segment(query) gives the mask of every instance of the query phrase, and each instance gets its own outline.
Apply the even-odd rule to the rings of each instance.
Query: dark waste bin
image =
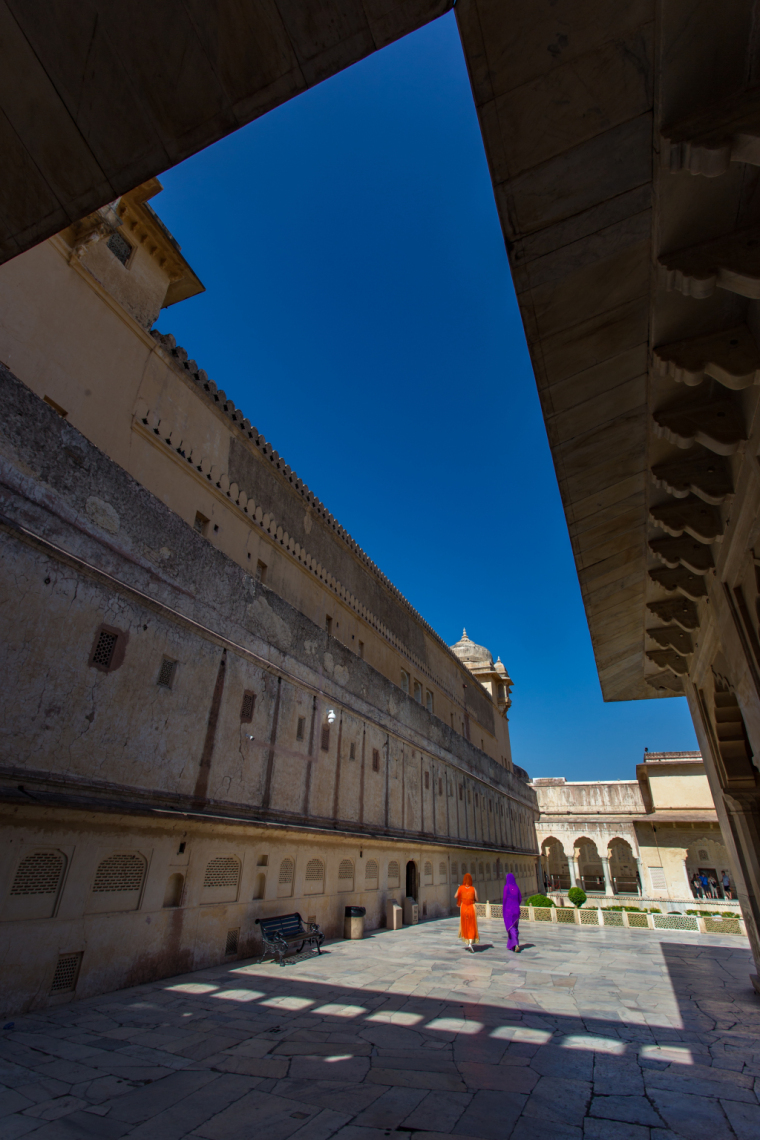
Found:
[[[344,931],[344,937],[347,939],[359,939],[363,938],[364,930],[364,921],[366,913],[366,908],[361,906],[345,906]]]

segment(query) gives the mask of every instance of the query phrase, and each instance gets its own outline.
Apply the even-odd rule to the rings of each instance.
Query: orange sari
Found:
[[[459,938],[465,940],[471,940],[479,943],[479,937],[474,903],[476,891],[474,887],[462,885],[457,889],[456,900],[460,907],[460,923]]]

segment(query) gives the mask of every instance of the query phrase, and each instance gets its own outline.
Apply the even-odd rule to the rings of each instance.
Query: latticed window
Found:
[[[107,247],[118,260],[126,267],[132,253],[133,246],[117,231],[111,235],[107,243]]]
[[[451,867],[452,881],[456,881],[458,877],[458,863],[454,862]]]
[[[308,883],[322,882],[324,879],[324,863],[319,859],[315,858],[308,861],[306,868],[305,881]]]
[[[430,786],[430,780],[429,773],[427,770],[424,774],[424,784],[426,791]]]
[[[373,859],[369,859],[365,866],[365,881],[367,886],[371,888],[377,887],[379,879],[379,867],[377,861]]]
[[[296,740],[299,741],[304,741],[305,725],[305,717],[299,717],[297,721]]]
[[[380,761],[380,755],[378,749],[373,749],[372,754],[372,767],[373,771],[379,771]]]
[[[502,875],[502,866],[500,858],[496,863],[496,877],[501,879]]]
[[[101,630],[94,650],[92,656],[91,663],[106,670],[110,668],[114,652],[118,638],[116,634],[109,632],[105,630]]]
[[[476,863],[473,861],[470,866],[470,872],[473,878],[475,878],[477,873]]]
[[[479,878],[482,880],[484,877],[484,867],[482,862],[480,863],[479,864]]]
[[[389,885],[397,885],[400,878],[400,870],[399,863],[394,860],[388,863],[388,881]]]
[[[57,893],[65,863],[64,856],[57,852],[35,852],[24,857],[18,867],[10,892],[12,896],[46,895]]]
[[[244,691],[241,707],[240,718],[241,723],[251,723],[253,718],[255,703],[255,694],[251,691]]]
[[[145,861],[140,855],[127,853],[120,853],[109,856],[100,863],[97,869],[93,886],[93,892],[129,892],[141,890],[145,872]]]
[[[330,728],[328,724],[323,724],[321,730],[321,749],[324,751],[329,751],[330,743]]]
[[[225,956],[233,955],[238,953],[239,937],[239,928],[227,931],[225,946]]]
[[[353,884],[354,872],[353,862],[349,859],[345,859],[340,862],[338,873],[339,883],[343,883],[344,885],[349,882]]]
[[[174,659],[163,658],[159,671],[157,682],[159,686],[171,688],[173,684],[177,663]]]
[[[487,862],[485,867],[486,873],[486,879],[489,880],[491,879],[491,866],[490,862]]]
[[[426,879],[432,880],[433,870],[432,863],[428,862],[425,862],[424,867],[424,875]]]
[[[284,858],[280,865],[278,884],[283,886],[292,884],[294,875],[294,861],[290,858]]]
[[[237,858],[230,856],[219,856],[210,860],[206,867],[203,886],[205,888],[237,887],[240,873],[240,864]]]
[[[56,993],[70,992],[74,990],[77,982],[79,970],[83,953],[75,953],[60,955],[58,959],[50,991],[51,994]]]
[[[447,880],[447,871],[445,862],[440,862],[439,867],[439,874],[441,882],[445,883]]]

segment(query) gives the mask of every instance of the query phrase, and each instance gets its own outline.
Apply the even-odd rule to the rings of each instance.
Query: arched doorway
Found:
[[[595,842],[587,837],[581,837],[575,841],[576,858],[579,871],[578,878],[578,884],[586,892],[605,893],[605,885],[602,864]]]
[[[418,886],[417,867],[415,861],[408,861],[406,868],[406,896],[418,902]]]
[[[545,838],[541,847],[541,862],[546,890],[568,890],[571,884],[568,861],[561,843],[553,837]]]
[[[627,894],[638,895],[640,891],[637,873],[637,865],[630,844],[621,838],[615,838],[610,841],[608,848],[610,877],[615,894]]]

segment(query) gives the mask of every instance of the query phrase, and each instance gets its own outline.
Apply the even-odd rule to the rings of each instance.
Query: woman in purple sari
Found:
[[[503,896],[503,917],[508,936],[507,949],[512,950],[516,953],[520,952],[519,941],[519,924],[521,900],[521,893],[513,874],[508,873],[506,879]]]

